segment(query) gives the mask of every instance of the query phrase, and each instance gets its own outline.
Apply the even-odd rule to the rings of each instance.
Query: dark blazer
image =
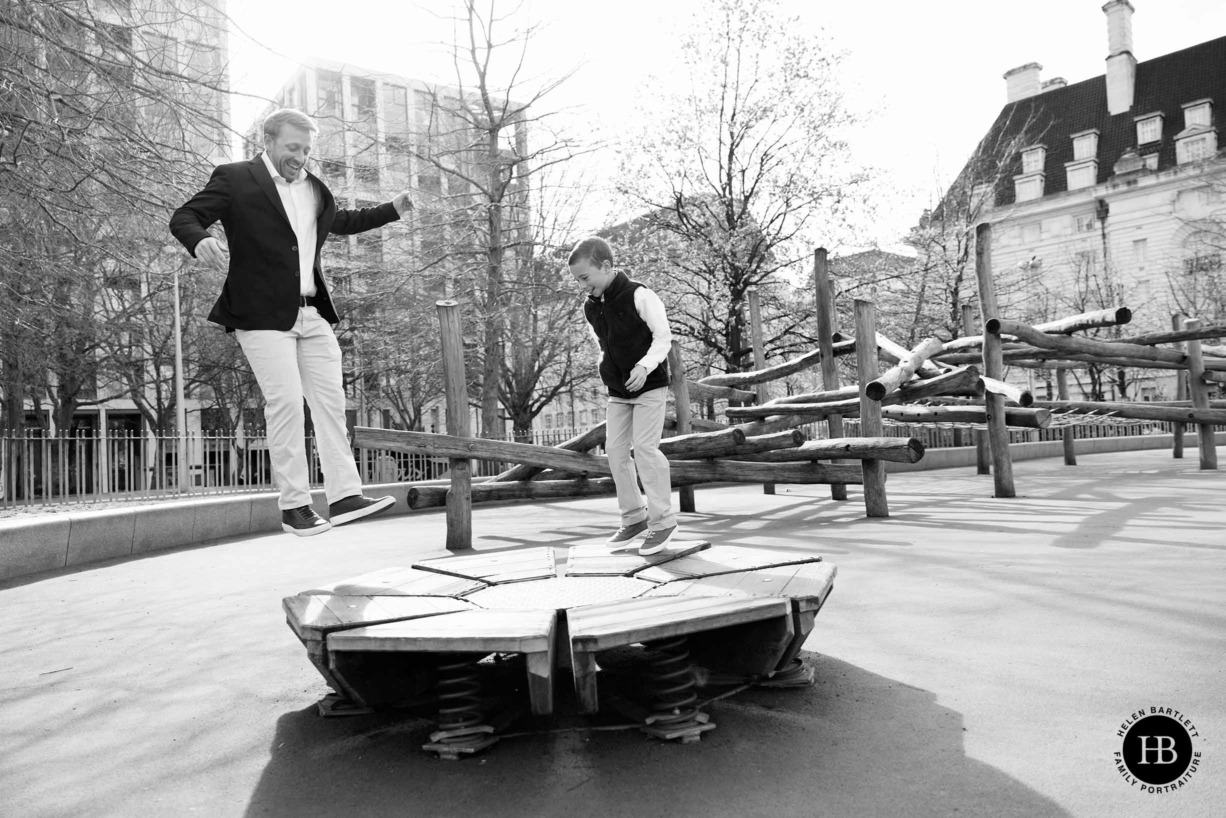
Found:
[[[297,241],[274,182],[261,155],[251,160],[217,166],[205,188],[174,212],[170,220],[170,232],[194,255],[197,244],[209,235],[206,228],[220,220],[224,228],[229,248],[229,270],[220,296],[207,318],[230,329],[258,330],[263,329],[290,330],[298,315],[300,286]],[[393,204],[385,203],[368,209],[338,210],[332,193],[321,180],[308,172],[309,181],[316,186],[322,208],[318,215],[314,275],[320,315],[334,325],[339,319],[326,285],[320,254],[329,233],[354,234],[377,228],[400,218]]]

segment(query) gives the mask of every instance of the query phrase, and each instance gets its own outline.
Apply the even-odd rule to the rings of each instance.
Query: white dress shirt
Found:
[[[313,272],[317,240],[317,215],[319,207],[319,197],[314,185],[306,175],[305,169],[300,170],[296,180],[286,180],[275,167],[265,150],[261,155],[272,177],[284,208],[296,236],[299,261],[300,295],[312,296],[317,293]]]
[[[656,293],[644,286],[634,290],[634,304],[639,315],[652,331],[652,343],[637,365],[641,366],[649,373],[667,358],[672,344],[672,336],[663,302]]]

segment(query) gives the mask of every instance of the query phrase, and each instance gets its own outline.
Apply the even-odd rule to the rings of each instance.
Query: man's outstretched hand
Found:
[[[408,190],[397,195],[392,201],[392,203],[396,209],[399,216],[403,217],[408,212],[413,210],[414,206]]]

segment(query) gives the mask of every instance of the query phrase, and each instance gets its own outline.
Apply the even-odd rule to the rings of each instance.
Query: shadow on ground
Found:
[[[936,703],[934,694],[872,673],[837,659],[811,654],[805,657],[818,671],[814,687],[789,690],[750,690],[711,705],[708,712],[719,727],[692,745],[664,743],[632,730],[594,730],[575,720],[554,720],[571,728],[505,739],[482,755],[457,762],[441,761],[419,749],[431,725],[393,713],[342,719],[321,719],[313,705],[284,714],[277,723],[270,759],[250,799],[245,815],[367,814],[543,816],[584,814],[605,816],[704,815],[714,816],[931,815],[1057,816],[1067,814],[1052,801],[996,769],[966,756],[962,715]]]

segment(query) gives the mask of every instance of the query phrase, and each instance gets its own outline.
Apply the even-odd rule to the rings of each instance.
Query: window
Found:
[[[340,117],[342,112],[341,107],[342,100],[341,83],[341,75],[335,72],[320,70],[317,74],[317,114],[324,116]]]
[[[374,118],[376,111],[376,96],[375,83],[373,79],[353,76],[350,80],[350,86],[353,110],[353,118],[358,119],[365,119]]]
[[[1098,135],[1097,130],[1090,132],[1073,136],[1073,145],[1074,161],[1076,161],[1096,158],[1097,153]]]
[[[1184,122],[1185,128],[1202,127],[1209,127],[1211,124],[1211,102],[1207,101],[1191,103],[1184,106]]]
[[[360,233],[356,235],[355,253],[367,262],[374,264],[381,264],[383,257],[383,238],[381,230],[376,229]]]
[[[1097,180],[1097,161],[1090,161],[1067,168],[1067,190],[1075,190],[1093,186]]]
[[[379,169],[377,166],[362,164],[355,164],[354,168],[356,183],[373,188],[377,188],[380,178]]]
[[[389,143],[393,137],[403,138],[408,132],[408,112],[407,89],[401,86],[385,84],[382,87],[385,130]]]
[[[1022,158],[1022,174],[1038,173],[1044,170],[1045,152],[1045,147],[1034,147],[1023,151]]]
[[[1155,142],[1161,140],[1162,124],[1162,115],[1155,115],[1136,119],[1137,141],[1139,145]]]
[[[1190,275],[1216,272],[1222,270],[1222,260],[1220,251],[1209,251],[1205,250],[1183,260],[1184,272]]]
[[[1029,201],[1041,198],[1043,194],[1043,179],[1041,175],[1031,177],[1015,179],[1015,195],[1016,201],[1021,202]]]
[[[1075,216],[1075,231],[1079,233],[1092,232],[1098,228],[1096,216],[1092,213],[1087,214],[1082,214]]]
[[[1140,239],[1132,241],[1134,267],[1137,272],[1144,272],[1146,268],[1148,255],[1148,243],[1147,239]]]
[[[1211,140],[1212,134],[1206,133],[1197,136],[1183,139],[1178,142],[1179,164],[1191,162],[1209,158],[1213,152],[1211,148]]]

